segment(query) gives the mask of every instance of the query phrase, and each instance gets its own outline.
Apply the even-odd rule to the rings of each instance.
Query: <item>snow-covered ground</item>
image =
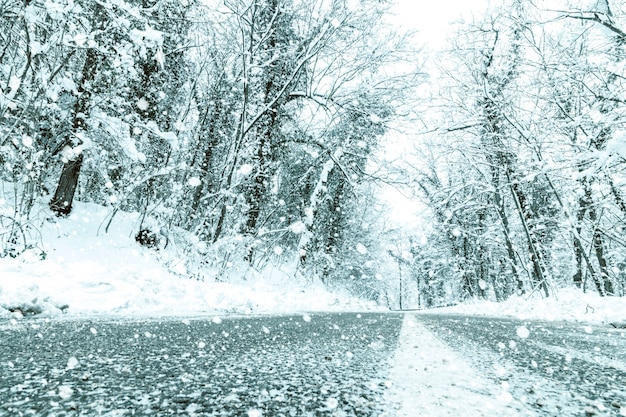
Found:
[[[40,311],[45,316],[66,314],[67,316],[192,315],[211,313],[236,313],[240,314],[281,313],[300,311],[380,310],[374,303],[361,300],[344,293],[329,292],[322,285],[298,279],[270,263],[262,274],[241,264],[225,266],[219,269],[206,267],[197,279],[189,278],[199,267],[198,252],[192,260],[189,256],[189,245],[181,246],[172,238],[167,247],[158,251],[144,248],[135,242],[133,233],[138,227],[138,216],[119,212],[110,220],[111,210],[93,204],[77,203],[69,219],[50,218],[37,225],[39,246],[15,258],[0,258],[0,308],[0,318],[14,315],[6,309],[20,307],[27,311]],[[42,214],[35,213],[35,217],[44,218]]]
[[[500,303],[485,301],[470,302],[433,311],[445,313],[453,313],[499,317],[511,317],[523,320],[572,321],[598,324],[619,323],[626,323],[626,297],[601,297],[591,289],[586,292],[575,288],[554,289],[552,297],[544,298],[539,293],[511,298],[505,302]]]

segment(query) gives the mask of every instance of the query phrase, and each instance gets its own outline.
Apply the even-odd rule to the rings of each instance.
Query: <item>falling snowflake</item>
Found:
[[[22,143],[25,147],[29,148],[32,147],[33,143],[33,138],[27,135],[23,135],[22,138]]]
[[[71,397],[73,395],[74,391],[71,387],[64,385],[58,387],[58,395],[63,399],[67,399]]]
[[[508,373],[507,369],[505,367],[498,365],[496,365],[495,368],[495,374],[499,377],[505,377]]]
[[[188,179],[188,184],[193,187],[197,187],[201,185],[201,180],[197,177],[192,177]]]
[[[338,400],[335,398],[331,397],[326,400],[326,405],[329,410],[333,410],[337,408],[338,404]]]
[[[371,122],[377,124],[382,122],[382,120],[378,115],[371,113],[369,116]]]
[[[88,39],[88,37],[86,34],[82,33],[77,33],[74,37],[73,39],[76,45],[80,47],[83,47],[86,43]]]
[[[516,331],[517,334],[520,338],[525,339],[529,337],[530,333],[529,329],[524,326],[521,326],[517,328]]]
[[[355,248],[357,252],[363,255],[367,254],[368,253],[368,249],[363,245],[364,244],[358,243]]]
[[[306,230],[306,225],[301,221],[297,221],[293,223],[287,228],[293,233],[296,234],[301,234],[305,232]]]
[[[67,365],[67,369],[70,370],[77,368],[79,366],[79,362],[77,358],[75,357],[70,357],[68,360]]]
[[[31,51],[31,55],[34,56],[41,53],[43,49],[43,47],[41,43],[36,41],[31,41],[29,44]]]
[[[303,320],[306,322],[310,322],[311,320],[311,316],[307,314],[304,314],[303,316]]]
[[[140,110],[145,111],[149,108],[149,104],[147,100],[145,98],[141,98],[137,101],[136,105]]]
[[[19,78],[16,76],[11,76],[11,77],[9,81],[9,87],[12,91],[16,91],[20,88],[21,82],[20,78]]]
[[[243,176],[246,176],[250,174],[253,170],[253,166],[249,164],[242,164],[238,170],[238,173]]]

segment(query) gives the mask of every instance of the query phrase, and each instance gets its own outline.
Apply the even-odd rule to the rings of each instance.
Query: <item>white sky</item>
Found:
[[[394,8],[398,22],[409,27],[419,30],[421,40],[433,48],[442,47],[445,43],[446,36],[451,30],[451,24],[462,19],[471,21],[474,15],[480,15],[490,2],[489,0],[396,0],[395,10]]]

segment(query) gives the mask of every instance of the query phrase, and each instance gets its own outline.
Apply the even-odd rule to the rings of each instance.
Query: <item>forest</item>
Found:
[[[626,296],[626,93],[626,3],[620,0],[583,0],[556,2],[506,0],[470,22],[458,22],[445,48],[432,54],[416,40],[415,33],[395,24],[391,0],[0,0],[0,258],[18,258],[27,250],[47,257],[39,232],[42,224],[70,216],[77,201],[105,206],[109,214],[102,222],[102,234],[121,212],[139,213],[131,234],[138,244],[156,252],[174,244],[185,249],[188,279],[220,279],[220,273],[241,262],[260,271],[269,264],[283,266],[297,279],[316,280],[398,308],[429,308],[475,298],[503,301],[514,295],[537,293],[549,298],[561,287],[574,286],[606,296]],[[389,223],[389,202],[382,197],[389,186],[401,191],[420,214]],[[400,158],[386,156],[389,149],[397,146],[400,137]]]

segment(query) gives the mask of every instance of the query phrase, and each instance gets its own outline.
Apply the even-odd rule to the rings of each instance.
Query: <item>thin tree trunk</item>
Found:
[[[541,255],[539,251],[537,239],[535,238],[529,222],[533,218],[527,205],[527,199],[525,194],[518,182],[512,180],[509,170],[507,168],[507,179],[509,183],[513,197],[527,240],[533,268],[533,272],[534,284],[538,286],[543,290],[546,297],[550,295],[547,285],[546,279],[543,268]]]
[[[402,266],[402,261],[400,260],[398,261],[399,275],[399,308],[401,311],[404,310],[403,301],[403,287]]]
[[[332,259],[336,251],[340,237],[341,225],[343,218],[343,211],[341,211],[341,206],[345,192],[346,184],[344,178],[340,177],[339,182],[336,186],[329,212],[331,215],[331,219],[324,249],[327,259]],[[334,267],[334,263],[327,261],[324,265],[322,273],[322,281],[325,282],[327,278],[329,278],[331,271]]]
[[[601,232],[598,227],[595,227],[593,241],[596,256],[600,269],[600,276],[601,294],[610,296],[615,294],[612,281],[610,279],[608,265],[608,263],[604,254],[604,245],[603,236]]]
[[[192,226],[201,213],[198,213],[203,196],[208,192],[215,192],[215,187],[211,178],[213,168],[214,150],[217,146],[219,140],[218,133],[216,130],[216,126],[220,117],[220,112],[219,103],[211,110],[207,109],[202,124],[206,126],[208,123],[208,129],[206,133],[207,143],[199,143],[204,149],[202,161],[199,167],[201,182],[195,189],[193,193],[192,200],[191,209],[188,226]]]
[[[586,206],[582,206],[582,198],[579,202],[579,209],[577,215],[577,221],[576,226],[573,231],[573,238],[575,254],[577,265],[577,271],[573,279],[578,288],[581,288],[583,283],[583,275],[582,262],[584,259],[588,271],[592,277],[597,275],[590,260],[583,246],[581,238],[582,226],[582,222],[584,218],[586,210]],[[570,220],[572,216],[569,212],[556,188],[547,174],[546,173],[545,177],[560,206]]]
[[[515,281],[517,290],[519,294],[524,294],[524,283],[519,274],[517,267],[517,260],[511,237],[509,221],[505,211],[504,203],[496,175],[497,175],[497,168],[492,168],[492,184],[495,188],[494,195],[494,203],[496,207],[496,210],[501,222],[508,256],[512,274]]]
[[[598,224],[599,220],[593,199],[592,192],[589,181],[583,181],[583,184],[585,193],[580,202],[581,210],[588,212],[590,220],[594,223],[594,228],[592,242],[600,270],[599,275],[594,273],[593,277],[594,283],[599,294],[603,296],[608,295],[614,295],[614,290],[609,275],[608,263],[604,254],[604,240]]]

